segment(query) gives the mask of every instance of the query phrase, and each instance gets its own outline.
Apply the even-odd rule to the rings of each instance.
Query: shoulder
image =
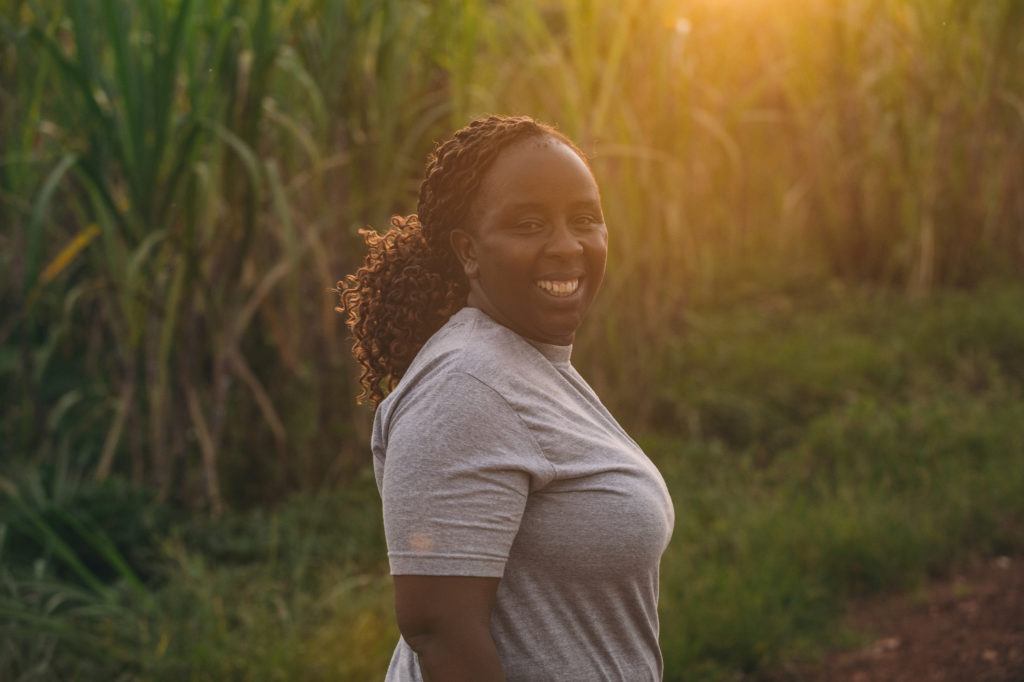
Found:
[[[536,376],[550,370],[550,366],[539,352],[517,334],[490,319],[486,314],[476,309],[467,307],[459,311],[425,343],[396,387],[379,405],[375,416],[374,440],[384,440],[394,424],[409,417],[417,421],[428,419],[451,419],[453,410],[463,414],[473,414],[488,410],[513,410],[514,397],[536,381]]]
[[[535,373],[548,371],[549,365],[539,351],[516,333],[495,322],[484,313],[474,308],[466,307],[457,312],[445,325],[426,342],[393,392],[381,403],[386,411],[395,411],[400,404],[422,392],[434,390],[451,382],[454,375],[467,375],[505,397],[517,388],[519,381]]]

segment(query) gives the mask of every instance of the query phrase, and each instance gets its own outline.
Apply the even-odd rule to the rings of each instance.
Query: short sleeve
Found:
[[[542,473],[546,463],[526,425],[498,392],[466,373],[453,372],[430,382],[407,401],[388,429],[381,489],[384,522],[391,574],[447,575],[501,577],[529,495],[531,477]]]

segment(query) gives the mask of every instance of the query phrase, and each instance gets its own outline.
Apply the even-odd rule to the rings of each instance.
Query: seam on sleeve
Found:
[[[543,451],[536,439],[536,437],[529,425],[523,419],[519,412],[500,392],[478,377],[471,373],[465,370],[456,370],[458,373],[466,376],[483,386],[498,397],[511,411],[522,425],[528,434],[537,454],[550,470],[551,476],[549,483],[557,478],[557,470]]]
[[[491,577],[503,577],[508,558],[490,558],[454,555],[419,555],[388,552],[389,567],[391,575],[449,575]]]

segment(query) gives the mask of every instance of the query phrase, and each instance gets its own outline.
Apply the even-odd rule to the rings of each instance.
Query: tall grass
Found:
[[[326,289],[357,261],[354,228],[412,208],[419,165],[431,141],[474,114],[494,110],[531,113],[559,124],[592,154],[612,226],[612,262],[606,290],[579,344],[581,362],[608,395],[628,391],[632,375],[652,370],[634,345],[662,344],[685,327],[684,309],[728,294],[829,279],[896,285],[914,294],[1019,269],[1024,221],[1024,47],[1021,3],[885,0],[791,2],[682,0],[616,3],[582,0],[500,4],[335,0],[241,3],[7,0],[3,5],[2,164],[5,323],[0,330],[0,363],[12,416],[3,420],[4,440],[17,458],[52,450],[44,423],[66,420],[58,436],[93,460],[97,479],[117,470],[169,497],[221,510],[226,500],[256,499],[347,477],[364,457],[367,415],[351,408],[352,372]]]
[[[5,368],[23,391],[9,395],[21,414],[6,423],[14,456],[26,457],[46,445],[35,422],[54,419],[58,408],[90,423],[73,448],[91,454],[99,481],[117,469],[158,490],[159,495],[222,510],[225,498],[259,498],[342,478],[359,462],[365,415],[352,413],[350,371],[328,289],[354,259],[346,249],[356,226],[393,210],[408,193],[416,158],[424,156],[432,129],[450,127],[452,111],[440,66],[416,36],[423,20],[457,32],[463,10],[454,3],[412,9],[397,2],[218,3],[105,0],[101,2],[9,3],[4,32],[11,39],[9,84],[28,97],[4,97],[14,105],[4,124],[15,143],[4,150],[4,237],[18,256],[11,263],[3,294],[13,305],[3,336]]]
[[[697,302],[788,284],[802,286],[828,278],[893,286],[919,296],[940,285],[970,285],[993,273],[1019,271],[1024,220],[1024,99],[1024,8],[1015,0],[987,3],[887,1],[721,2],[713,0],[607,3],[578,1],[555,3],[520,3],[505,9],[502,21],[512,28],[493,38],[492,53],[506,58],[481,60],[495,86],[479,94],[479,106],[536,113],[559,122],[593,154],[609,217],[612,254],[608,284],[594,317],[607,322],[590,328],[580,349],[594,373],[605,373],[611,394],[625,386],[646,361],[628,348],[656,344],[682,328],[682,310]]]

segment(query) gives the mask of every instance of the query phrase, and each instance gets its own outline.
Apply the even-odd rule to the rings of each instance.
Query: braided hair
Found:
[[[359,404],[368,398],[375,406],[396,385],[425,341],[465,304],[470,285],[450,244],[451,230],[464,227],[484,176],[501,151],[518,141],[535,137],[552,137],[569,146],[585,161],[586,157],[568,138],[554,128],[529,117],[491,115],[475,119],[436,147],[428,158],[415,214],[391,217],[391,228],[383,235],[371,229],[358,230],[369,250],[362,266],[336,284],[341,305],[335,309],[344,315],[353,338],[353,355],[361,367]]]

